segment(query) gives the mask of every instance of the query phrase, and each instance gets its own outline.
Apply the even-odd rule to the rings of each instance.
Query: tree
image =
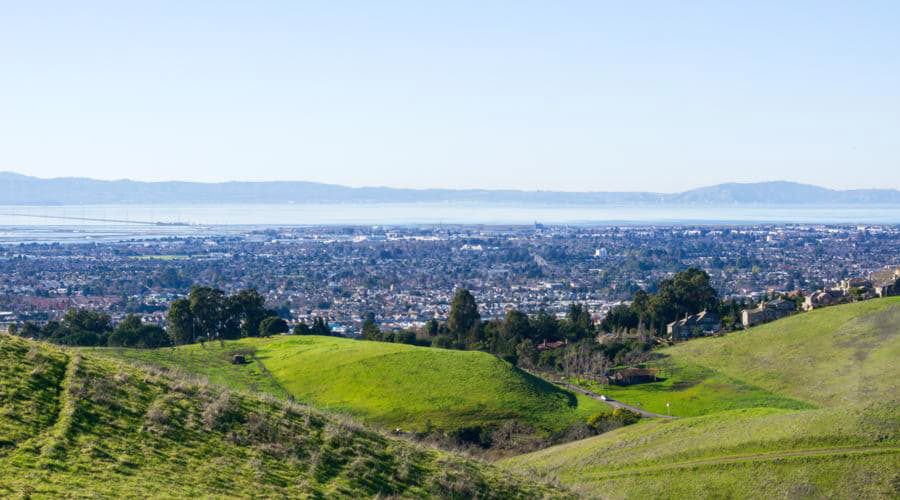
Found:
[[[452,348],[453,343],[453,339],[451,337],[444,335],[440,335],[433,338],[432,341],[432,347],[448,349]]]
[[[186,299],[176,299],[170,306],[167,316],[167,331],[172,341],[175,345],[192,343],[195,339],[194,328],[194,315],[191,309],[190,302]]]
[[[520,365],[526,368],[533,368],[539,353],[535,348],[531,340],[526,339],[516,345],[515,351],[515,355],[507,355],[503,358],[511,363]]]
[[[167,335],[165,330],[158,325],[150,324],[145,324],[140,327],[138,338],[139,337],[136,347],[149,348],[157,348],[171,345],[171,341]]]
[[[309,335],[313,333],[309,325],[301,321],[294,325],[293,334],[296,335]]]
[[[70,332],[83,331],[98,333],[108,332],[112,330],[110,315],[95,312],[85,309],[69,309],[64,316],[62,322],[63,327]]]
[[[265,306],[265,298],[254,289],[246,289],[230,296],[226,299],[229,315],[239,318],[240,328],[240,336],[245,337],[250,337],[260,335],[260,324],[268,315]]]
[[[140,330],[143,325],[140,317],[134,314],[129,314],[119,323],[109,337],[107,344],[110,346],[131,347],[136,345],[140,337]]]
[[[448,321],[448,327],[451,333],[455,335],[458,341],[463,341],[472,328],[476,326],[480,321],[480,316],[475,299],[468,289],[458,289],[452,301]]]
[[[660,283],[658,292],[650,298],[647,304],[651,321],[657,331],[662,331],[666,324],[688,314],[695,314],[705,309],[717,310],[719,303],[717,292],[710,284],[709,275],[704,271],[694,268],[690,268],[676,274],[674,278],[669,280],[664,280]]]
[[[600,327],[603,331],[610,332],[616,332],[636,328],[639,323],[639,319],[633,308],[633,307],[623,304],[612,307],[601,323]]]
[[[527,315],[516,309],[513,309],[507,312],[504,322],[503,327],[504,336],[515,345],[523,340],[530,339],[533,335],[533,330],[529,319]]]
[[[566,336],[570,341],[576,341],[591,335],[593,331],[593,326],[591,316],[589,310],[581,304],[576,304],[571,304],[567,313]]]
[[[424,331],[427,336],[431,338],[436,337],[439,333],[440,324],[437,320],[431,319],[425,323]]]
[[[45,328],[44,336],[59,344],[81,346],[97,346],[106,345],[108,336],[112,329],[111,320],[109,315],[84,309],[68,309],[61,322],[57,325],[50,323]]]
[[[371,340],[375,341],[382,340],[382,333],[380,329],[376,323],[371,319],[366,319],[362,327],[362,337],[366,340]]]
[[[276,316],[268,316],[259,323],[259,335],[264,337],[281,334],[289,332],[289,326],[285,320]]]
[[[211,340],[218,337],[226,321],[225,306],[225,293],[221,290],[205,286],[199,286],[192,289],[188,298],[190,309],[193,314],[195,327],[194,335],[195,339],[201,337]]]
[[[541,309],[531,320],[532,328],[533,328],[536,341],[540,342],[545,341],[552,341],[557,339],[559,335],[559,321],[548,313],[545,309]]]
[[[331,328],[324,318],[320,317],[316,317],[311,328],[311,333],[314,335],[320,335],[329,336],[333,334]]]

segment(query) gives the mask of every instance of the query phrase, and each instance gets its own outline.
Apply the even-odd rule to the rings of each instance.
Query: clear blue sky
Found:
[[[309,180],[344,184],[416,187],[501,187],[529,189],[674,191],[726,181],[794,180],[837,188],[900,187],[900,1],[642,2],[607,1],[300,2],[152,1],[0,1],[0,169],[44,177],[69,175],[150,180]]]

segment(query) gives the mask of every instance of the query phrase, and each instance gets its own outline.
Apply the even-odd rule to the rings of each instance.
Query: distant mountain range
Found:
[[[8,172],[0,172],[0,205],[157,204],[316,203],[381,203],[460,202],[558,205],[855,205],[900,205],[900,191],[893,189],[832,190],[811,185],[783,181],[752,183],[728,183],[676,193],[629,192],[573,192],[465,189],[407,189],[383,187],[355,188],[330,184],[293,181],[205,183],[189,182],[145,182],[126,180],[109,181],[75,177],[44,179]]]

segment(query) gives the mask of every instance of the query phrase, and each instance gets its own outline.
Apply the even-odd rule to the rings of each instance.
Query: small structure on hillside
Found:
[[[537,345],[536,348],[538,351],[551,350],[561,348],[567,346],[567,341],[568,340],[564,339],[559,341],[547,342],[547,340],[542,341],[542,343]]]
[[[844,302],[848,295],[841,289],[828,289],[826,290],[821,290],[807,296],[803,304],[803,309],[807,311]]]
[[[874,289],[875,291],[875,295],[879,297],[887,297],[900,295],[900,267],[894,270],[892,277],[881,281],[875,285]]]
[[[711,335],[720,331],[721,327],[721,318],[716,314],[705,310],[700,313],[691,316],[687,316],[683,319],[672,322],[667,325],[667,334],[673,340],[682,340],[695,337]]]
[[[864,300],[872,298],[876,296],[875,286],[872,280],[864,278],[849,278],[841,281],[839,287],[845,294],[849,298],[856,300]]]
[[[745,309],[741,311],[742,323],[745,328],[779,319],[792,314],[796,311],[796,302],[782,298],[779,298],[775,300],[761,303],[758,307],[751,309]]]

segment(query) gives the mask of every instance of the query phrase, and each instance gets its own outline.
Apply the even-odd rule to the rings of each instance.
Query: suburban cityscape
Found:
[[[248,230],[244,234],[196,238],[187,237],[80,244],[20,244],[0,246],[0,318],[6,324],[57,320],[70,308],[87,308],[109,314],[115,323],[131,313],[138,313],[145,322],[163,325],[170,302],[187,295],[193,285],[213,286],[229,292],[250,288],[260,291],[269,307],[290,323],[326,318],[334,332],[349,336],[360,336],[362,323],[371,314],[385,331],[421,327],[426,321],[446,319],[455,290],[470,289],[479,302],[483,319],[500,318],[514,308],[530,314],[543,310],[562,318],[572,303],[584,304],[598,324],[613,306],[629,301],[637,290],[653,292],[659,282],[686,268],[704,269],[722,298],[749,304],[783,296],[806,297],[808,308],[839,299],[817,291],[841,287],[842,279],[863,278],[900,266],[900,228],[895,226],[853,225],[666,226],[534,226],[331,227],[275,228]],[[747,316],[746,327],[777,316],[778,302]],[[873,295],[877,284],[867,281]]]

